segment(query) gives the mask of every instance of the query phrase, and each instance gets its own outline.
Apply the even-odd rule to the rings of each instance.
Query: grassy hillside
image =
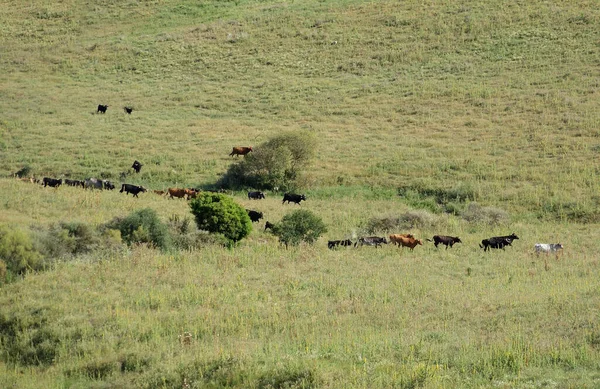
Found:
[[[143,247],[52,260],[52,268],[0,288],[0,388],[209,388],[538,387],[598,387],[600,351],[598,268],[600,113],[599,107],[600,12],[595,2],[448,2],[328,0],[261,1],[77,0],[27,2],[8,0],[0,9],[0,177],[0,224],[35,231],[65,220],[96,226],[144,207],[153,208],[163,220],[189,217],[188,203],[145,193],[137,200],[119,193],[66,188],[49,189],[7,177],[27,165],[35,177],[104,178],[156,188],[213,185],[235,158],[228,156],[232,146],[255,146],[285,131],[312,132],[319,139],[317,157],[301,180],[305,208],[322,217],[330,231],[316,245],[284,250],[261,224],[234,250],[210,246],[190,251],[160,252]],[[447,251],[427,243],[413,252],[392,247],[327,250],[326,239],[356,238],[372,218],[393,217],[415,211],[425,222],[400,230],[425,238],[437,234],[459,235],[464,242]],[[231,194],[243,207],[264,211],[266,220],[277,221],[297,205],[282,206],[280,194],[268,192],[266,200],[250,201],[238,192]],[[512,232],[522,238],[504,251],[484,253],[477,245],[485,237]],[[561,241],[566,247],[561,258],[532,255],[533,243]],[[492,225],[468,214],[473,201],[501,218]],[[123,176],[135,158],[145,164],[141,174]],[[106,114],[96,114],[97,104],[109,104]],[[123,105],[135,108],[130,116],[123,111]]]

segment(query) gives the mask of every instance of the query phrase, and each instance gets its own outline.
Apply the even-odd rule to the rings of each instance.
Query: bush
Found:
[[[98,232],[92,227],[86,224],[78,222],[63,222],[49,226],[48,231],[38,231],[38,242],[40,247],[40,251],[48,258],[58,258],[82,254],[90,252],[100,247],[101,243]]]
[[[219,245],[223,246],[227,245],[228,241],[222,234],[212,234],[206,231],[198,230],[192,219],[188,217],[181,219],[176,215],[169,218],[169,226],[174,246],[178,249],[189,250],[214,245]]]
[[[29,270],[37,270],[41,268],[42,264],[42,256],[34,248],[31,240],[28,234],[20,230],[12,230],[5,226],[0,226],[0,260],[4,262],[7,271],[15,275],[24,273]]]
[[[257,147],[241,161],[230,166],[227,172],[220,181],[218,187],[238,188],[275,189],[287,191],[295,189],[299,177],[303,169],[314,156],[316,143],[315,138],[310,133],[288,133],[273,138]]]
[[[461,216],[466,220],[473,223],[478,223],[487,224],[493,226],[506,223],[509,221],[509,214],[505,211],[501,209],[492,207],[483,207],[476,203],[470,203],[465,210]]]
[[[323,221],[311,212],[307,210],[297,210],[285,215],[282,219],[273,229],[273,234],[279,237],[280,242],[284,243],[288,248],[288,245],[297,245],[303,241],[311,244],[315,242],[327,229]]]
[[[436,216],[424,210],[412,210],[397,216],[387,216],[371,218],[364,227],[364,231],[368,234],[371,234],[379,232],[393,232],[399,229],[425,228],[434,226],[437,224],[438,220]]]
[[[142,243],[150,244],[161,249],[165,250],[169,248],[171,244],[171,238],[167,226],[161,222],[154,210],[146,208],[134,212],[125,218],[116,218],[104,226],[108,229],[115,229],[120,231],[123,241],[129,244]]]
[[[199,194],[196,198],[190,201],[191,210],[195,217],[196,223],[199,229],[213,233],[221,234],[231,242],[237,242],[247,236],[250,232],[252,228],[251,221],[245,209],[236,203],[226,195],[215,193],[204,192]]]

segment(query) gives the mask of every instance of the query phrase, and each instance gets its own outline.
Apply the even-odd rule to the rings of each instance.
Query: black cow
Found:
[[[65,179],[64,182],[67,185],[77,187],[75,186],[79,186],[84,187],[84,181],[80,180],[77,180]]]
[[[249,216],[252,222],[258,222],[262,217],[263,219],[263,213],[258,211],[250,210],[247,209],[248,216]]]
[[[271,223],[268,221],[266,221],[265,226],[264,232],[265,231],[268,229],[274,230],[273,229],[275,226],[275,224]]]
[[[358,239],[358,240],[354,245],[355,248],[359,243],[360,245],[361,246],[366,245],[378,247],[382,244],[388,244],[388,243],[385,237],[362,237]]]
[[[132,166],[132,167],[136,173],[138,173],[140,172],[143,165],[139,161],[135,160]]]
[[[349,239],[345,239],[347,240],[340,240],[328,241],[328,248],[331,249],[332,249],[338,246],[342,246],[347,247],[352,246],[352,241]]]
[[[131,107],[123,107],[125,112],[128,114],[131,114],[133,110],[133,108]]]
[[[447,250],[449,245],[451,249],[453,245],[454,244],[458,243],[462,243],[462,242],[459,237],[446,236],[440,235],[436,235],[434,236],[433,237],[433,241],[436,248],[437,248],[440,243],[445,245]],[[428,239],[426,240],[430,241],[432,240]]]
[[[108,105],[104,105],[100,104],[97,109],[97,113],[106,113],[108,107],[109,107]]]
[[[57,179],[46,177],[44,177],[42,181],[42,183],[44,187],[49,186],[55,188],[59,187],[62,183],[62,179]]]
[[[103,189],[112,190],[116,189],[115,188],[115,185],[110,181],[106,180],[102,180],[102,183]]]
[[[284,196],[282,203],[283,204],[287,201],[288,203],[293,202],[299,205],[302,200],[306,201],[306,199],[305,195],[301,194],[303,195],[285,193]]]
[[[265,197],[264,193],[259,191],[254,191],[256,192],[248,192],[248,199],[254,199],[258,200],[261,199],[265,199]]]
[[[505,236],[492,237],[487,239],[482,240],[481,245],[480,243],[480,248],[484,248],[484,251],[487,251],[492,248],[497,249],[503,249],[504,251],[505,246],[511,246],[514,239],[519,239],[516,234],[512,233],[511,235]]]
[[[128,184],[123,184],[119,193],[126,192],[126,194],[132,193],[133,197],[138,197],[138,193],[143,192],[141,193],[148,191],[144,188],[145,187]]]

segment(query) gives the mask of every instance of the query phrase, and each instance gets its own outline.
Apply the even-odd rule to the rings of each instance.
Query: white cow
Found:
[[[534,247],[536,254],[539,254],[540,252],[547,253],[558,253],[558,251],[563,249],[563,245],[559,243],[552,244],[548,244],[536,243]]]

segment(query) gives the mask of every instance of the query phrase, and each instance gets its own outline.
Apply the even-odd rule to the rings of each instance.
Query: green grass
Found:
[[[593,2],[447,2],[329,0],[259,1],[7,1],[0,9],[0,175],[7,177],[28,164],[35,177],[103,178],[158,188],[213,185],[235,159],[228,156],[232,146],[257,145],[286,130],[313,132],[319,141],[316,159],[308,168],[300,183],[309,200],[301,205],[323,218],[329,232],[314,245],[286,251],[259,226],[233,251],[210,246],[196,251],[161,253],[142,247],[57,261],[52,269],[0,287],[0,332],[7,340],[0,344],[0,387],[30,388],[125,387],[354,387],[440,388],[445,387],[598,387],[598,233],[600,198],[597,178],[600,126],[598,80],[600,12]],[[136,199],[114,192],[95,192],[62,187],[57,190],[0,178],[0,223],[35,230],[63,220],[98,225],[148,206],[163,219],[190,216],[188,204],[147,193]],[[326,240],[358,236],[372,218],[393,217],[415,210],[428,210],[429,224],[410,230],[423,239],[436,234],[460,235],[462,242],[450,250],[436,250],[429,242],[412,252],[391,247],[327,251]],[[267,200],[248,201],[242,191],[232,195],[242,206],[264,212],[266,220],[276,222],[295,206],[282,206],[279,193],[267,193]],[[465,220],[463,212],[471,201],[510,217],[496,226]],[[484,253],[477,245],[484,237],[514,232],[522,238],[503,252]],[[534,242],[560,242],[566,246],[561,259],[532,256]],[[121,176],[136,158],[144,164],[141,174]],[[187,330],[193,335],[189,346],[177,338]],[[105,115],[95,113],[98,103],[110,105]],[[122,112],[125,105],[135,107],[132,116]]]

